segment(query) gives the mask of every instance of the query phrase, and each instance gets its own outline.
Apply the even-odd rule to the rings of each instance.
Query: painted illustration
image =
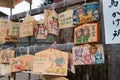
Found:
[[[0,63],[10,63],[10,58],[11,60],[14,56],[15,52],[14,50],[10,50],[4,49],[6,50],[1,50],[0,53]]]
[[[49,33],[51,34],[58,35],[59,33],[59,28],[58,15],[54,10],[45,9],[44,11],[45,23],[45,27],[46,25],[49,29]]]
[[[10,65],[8,64],[0,64],[0,75],[5,75],[10,74]]]
[[[74,29],[74,44],[88,43],[91,42],[98,42],[98,23],[87,23],[89,24],[84,24],[79,26]]]
[[[59,14],[59,29],[67,28],[72,27],[74,27],[73,22],[73,10],[68,10],[64,12]]]
[[[22,58],[21,60],[21,57],[15,57],[17,58],[12,58],[10,62],[11,68],[11,72],[15,72],[25,70],[25,62]]]
[[[89,22],[98,21],[99,19],[98,6],[98,2],[94,2],[92,3],[88,3],[84,5],[82,5],[82,6],[78,8],[73,10],[73,17],[74,15],[73,19],[73,23],[76,24],[80,24]]]
[[[74,65],[82,65],[97,64],[104,64],[105,61],[104,56],[104,52],[103,45],[99,44],[90,44],[92,45],[88,44],[83,44],[85,45],[82,45],[75,47],[72,49],[74,57]]]
[[[59,28],[58,15],[57,13],[53,11],[51,15],[48,17],[48,21],[49,33],[51,34],[58,35],[59,33]]]
[[[48,34],[48,27],[44,25],[43,20],[40,20],[34,28],[34,32],[36,39],[46,39]]]
[[[40,73],[48,75],[59,75],[66,76],[67,74],[68,60],[68,53],[54,49],[52,49],[52,51],[49,49],[42,51],[35,54],[34,65],[33,72],[36,73]]]
[[[25,70],[33,70],[34,57],[35,56],[29,55],[23,55],[23,57],[22,55],[20,59],[25,62]]]
[[[19,25],[20,24],[17,23],[13,24],[9,30],[10,33],[8,34],[12,37],[17,38],[19,37]]]
[[[48,9],[44,9],[44,21],[46,26],[48,26],[49,21],[48,23],[48,17],[52,14],[53,10]]]

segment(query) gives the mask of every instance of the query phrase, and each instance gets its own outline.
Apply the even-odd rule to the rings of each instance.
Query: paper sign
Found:
[[[10,65],[8,64],[0,64],[0,74],[3,75],[10,74]]]
[[[46,39],[48,34],[48,27],[44,25],[43,20],[40,20],[38,24],[37,22],[37,24],[34,28],[34,32],[36,39]]]
[[[33,70],[34,57],[35,56],[29,55],[24,55],[23,57],[22,55],[20,59],[25,62],[25,70]]]
[[[15,72],[25,70],[25,62],[22,58],[21,60],[21,57],[15,57],[17,58],[12,58],[10,62],[11,68],[11,72]]]
[[[52,76],[48,76],[47,78],[47,76],[43,76],[42,80],[69,80],[67,78],[63,77]]]
[[[98,42],[98,24],[96,23],[87,23],[89,24],[84,24],[79,26],[74,29],[74,43],[77,44],[83,43],[94,42]]]
[[[33,72],[35,73],[39,73],[49,75],[59,75],[66,76],[67,75],[68,61],[68,53],[54,49],[51,50],[49,49],[42,51],[35,54],[34,65]]]
[[[35,21],[33,17],[29,15],[27,15],[25,19],[21,24],[19,30],[20,28],[20,37],[24,37],[33,36],[33,29],[35,25]]]
[[[119,25],[120,19],[120,0],[104,0],[102,1],[103,3],[103,11],[104,21],[105,35],[105,43],[108,44],[115,44],[120,43],[120,23]]]
[[[73,17],[74,15],[73,19],[73,23],[76,24],[80,24],[89,22],[98,21],[99,17],[98,10],[98,2],[94,2],[92,3],[88,3],[84,5],[82,5],[82,6],[78,8],[73,10]]]
[[[96,44],[91,45],[87,44],[83,44],[85,45],[82,45],[75,47],[72,49],[74,60],[74,65],[81,65],[96,64],[104,64],[105,60],[104,62],[104,52],[103,45],[99,44],[94,45]]]
[[[6,50],[1,50],[0,53],[0,63],[10,63],[10,58],[11,60],[14,56],[15,52],[14,50],[10,50],[4,49]]]
[[[68,10],[64,12],[59,14],[59,28],[61,29],[65,28],[74,27],[73,24],[73,10]]]

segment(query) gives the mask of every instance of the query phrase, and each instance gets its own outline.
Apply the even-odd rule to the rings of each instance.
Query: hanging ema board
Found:
[[[4,49],[6,50],[1,50],[0,53],[0,63],[10,63],[10,58],[11,60],[14,56],[15,52],[14,50],[10,50]]]
[[[88,43],[91,42],[98,42],[98,23],[85,23],[87,24],[79,25],[79,26],[74,28],[74,44]]]
[[[44,21],[44,19],[40,19],[37,24],[34,28],[34,34],[37,40],[38,39],[46,39],[48,35],[48,28],[49,27],[45,26]]]
[[[22,58],[21,60],[21,57],[15,57],[17,58],[12,58],[10,61],[11,68],[11,72],[16,72],[20,71],[25,70],[25,62]]]
[[[34,65],[33,69],[33,73],[39,73],[47,75],[54,75],[67,76],[68,61],[68,53],[54,49],[51,50],[49,49],[42,51],[35,54]]]
[[[75,66],[76,65],[83,65],[98,64],[104,64],[105,60],[104,59],[104,52],[103,45],[99,44],[95,44],[91,45],[89,44],[85,44],[83,45],[77,46],[72,49],[74,61],[73,60]]]
[[[16,22],[12,23],[12,24],[9,29],[9,36],[13,38],[19,38],[19,27],[20,23],[14,23]]]
[[[80,24],[89,22],[98,21],[99,17],[98,10],[98,2],[91,2],[93,3],[88,3],[84,5],[82,5],[82,6],[78,8],[73,10],[73,23],[76,24]]]
[[[59,33],[59,28],[58,15],[55,11],[47,9],[44,10],[45,22],[45,27],[46,25],[49,29],[49,33],[51,34],[58,35]]]
[[[24,37],[33,36],[33,29],[35,25],[35,21],[33,17],[29,15],[28,14],[25,18],[25,19],[21,24],[19,30],[20,28],[19,32],[20,30],[19,36],[20,38]]]
[[[73,22],[73,10],[68,10],[64,12],[59,14],[59,29],[67,28],[72,27],[74,27]]]
[[[10,70],[10,65],[8,64],[0,64],[0,75],[5,75],[10,74],[11,70],[10,72],[11,68]]]

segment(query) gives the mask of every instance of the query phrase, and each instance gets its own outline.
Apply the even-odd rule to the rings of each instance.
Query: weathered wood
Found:
[[[72,43],[68,43],[64,44],[58,44],[54,45],[54,48],[60,50],[67,51],[71,51],[74,46],[74,44]],[[44,45],[46,44],[39,46],[34,46],[36,47],[32,46],[29,47],[30,53],[37,52],[50,48],[51,45],[47,44],[49,45]],[[27,47],[22,47],[20,48],[21,47],[17,48],[14,50],[18,53],[20,52],[23,53],[27,53]]]

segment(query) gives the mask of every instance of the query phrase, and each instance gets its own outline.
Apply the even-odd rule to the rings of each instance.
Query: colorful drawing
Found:
[[[19,37],[19,25],[20,24],[17,23],[13,24],[9,30],[10,33],[8,34],[12,37],[17,38]]]
[[[61,29],[65,28],[74,27],[73,22],[73,10],[68,10],[64,12],[59,14],[59,28]]]
[[[35,54],[34,65],[33,72],[35,73],[39,73],[49,75],[59,75],[66,76],[67,74],[67,69],[68,65],[67,67],[68,63],[68,53],[54,49],[52,49],[52,51],[49,49],[42,51]]]
[[[55,11],[47,9],[44,10],[45,22],[45,27],[46,25],[49,29],[49,33],[51,34],[58,35],[59,33],[59,26],[58,19],[58,15]]]
[[[90,44],[85,44],[83,45],[82,45],[75,47],[72,49],[74,57],[74,65],[81,65],[96,64],[104,64],[104,52],[103,45],[99,44],[95,44],[97,45],[93,44],[89,45]]]
[[[45,26],[48,26],[49,21],[48,23],[48,17],[52,14],[53,10],[45,9],[44,10],[44,18]]]
[[[0,53],[0,63],[10,63],[10,58],[11,60],[14,56],[15,52],[14,50],[10,50],[4,49],[6,50],[1,50]]]
[[[73,10],[73,17],[74,15],[73,19],[73,23],[76,24],[80,24],[94,21],[98,21],[99,17],[98,10],[98,2],[92,2],[94,3],[90,3],[83,5],[79,8]]]
[[[88,43],[91,42],[97,42],[98,40],[98,24],[96,23],[87,23],[89,24],[84,24],[79,26],[74,29],[74,44]]]
[[[57,13],[53,11],[51,15],[48,17],[48,21],[49,33],[51,34],[58,35],[59,33],[59,27],[58,29],[59,25],[58,18],[58,14]]]
[[[8,64],[0,64],[0,75],[3,75],[10,74],[10,65]]]
[[[25,70],[25,62],[22,58],[21,60],[21,57],[15,57],[17,58],[12,58],[10,62],[11,68],[11,72],[15,72]]]
[[[34,32],[36,39],[46,39],[48,34],[48,27],[44,25],[43,20],[40,20],[39,24],[38,22],[35,28],[34,26]],[[41,22],[42,22],[42,23],[41,24]]]
[[[20,59],[25,62],[25,70],[33,70],[34,57],[35,56],[29,55],[24,55],[23,57],[22,55]]]

